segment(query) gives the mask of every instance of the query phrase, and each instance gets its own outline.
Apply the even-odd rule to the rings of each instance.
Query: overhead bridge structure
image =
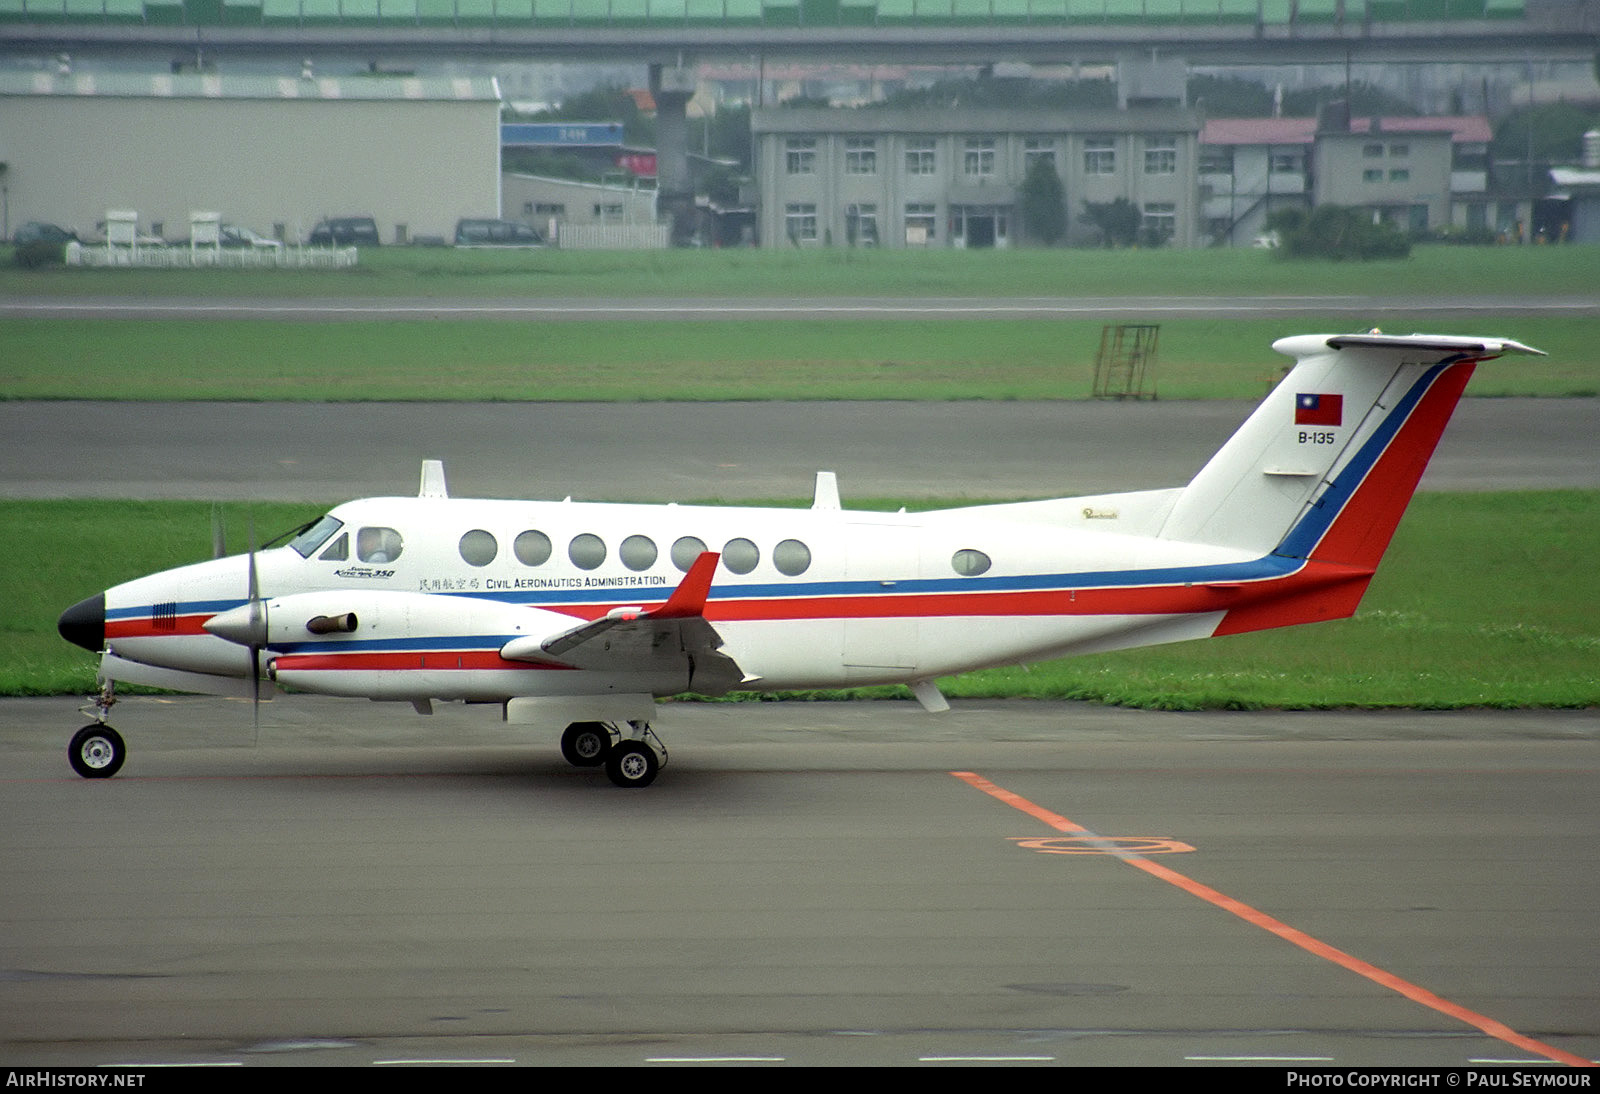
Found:
[[[603,58],[674,64],[681,60],[763,54],[791,59],[906,61],[1104,61],[1129,52],[1179,54],[1193,64],[1591,59],[1597,42],[1596,16],[1579,0],[1102,0],[0,0],[0,49],[10,52],[152,52],[177,48],[226,54],[332,50],[385,56],[440,55]]]

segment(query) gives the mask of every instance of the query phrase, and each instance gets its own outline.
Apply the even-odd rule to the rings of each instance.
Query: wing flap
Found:
[[[663,660],[686,663],[692,689],[716,695],[746,680],[746,675],[731,658],[720,652],[724,640],[703,615],[720,554],[708,551],[700,554],[680,583],[658,608],[622,607],[558,633],[541,637],[528,636],[510,640],[499,652],[507,660],[569,665],[576,668],[621,671],[662,667]]]

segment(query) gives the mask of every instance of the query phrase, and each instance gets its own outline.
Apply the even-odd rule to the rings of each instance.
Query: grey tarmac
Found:
[[[808,498],[816,470],[837,471],[845,497],[986,499],[1077,495],[1183,485],[1253,410],[1248,402],[808,402],[617,404],[573,403],[149,403],[0,401],[0,498],[68,497],[304,500],[320,503],[415,492],[421,459],[442,458],[457,496],[645,501]],[[1595,439],[1600,436],[1600,399],[1464,399],[1422,481],[1424,490],[1600,488]]]
[[[1560,1053],[1600,1056],[1600,719],[1592,712],[1154,714],[1065,703],[962,702],[940,717],[905,703],[667,704],[661,722],[672,758],[649,791],[618,791],[599,772],[566,767],[551,740],[504,727],[490,710],[444,705],[430,718],[396,705],[280,697],[264,705],[256,731],[247,702],[175,697],[126,699],[113,713],[131,748],[124,773],[103,782],[72,777],[61,751],[75,716],[72,700],[0,700],[0,923],[0,1064],[486,1065],[894,1064],[1483,1067],[1488,1060],[1552,1063],[1314,955],[1105,853],[1104,840],[1137,841],[1147,858]],[[988,795],[954,773],[972,773],[1104,839],[1097,848]]]

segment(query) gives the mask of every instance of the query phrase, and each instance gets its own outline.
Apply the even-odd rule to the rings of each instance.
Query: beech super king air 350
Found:
[[[660,696],[904,682],[926,710],[947,709],[933,679],[971,669],[1342,618],[1353,614],[1476,363],[1507,353],[1540,353],[1509,339],[1371,333],[1288,337],[1273,344],[1297,365],[1185,488],[891,514],[842,509],[833,474],[819,473],[810,510],[456,499],[448,496],[441,465],[425,462],[418,497],[352,500],[298,531],[286,545],[175,569],[125,583],[67,609],[58,626],[64,638],[102,655],[95,721],[72,738],[69,761],[83,777],[110,777],[123,763],[126,746],[106,721],[116,680],[183,691],[260,697],[263,679],[291,691],[409,702],[423,714],[439,699],[499,704],[506,722],[562,728],[561,751],[572,764],[604,767],[618,786],[648,786],[666,757],[650,725]]]

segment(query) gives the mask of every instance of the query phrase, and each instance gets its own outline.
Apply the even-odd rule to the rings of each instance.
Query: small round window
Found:
[[[519,562],[527,566],[539,566],[548,561],[552,553],[552,544],[550,538],[541,531],[528,530],[519,534],[514,541],[514,553]]]
[[[464,534],[459,541],[459,552],[463,560],[472,566],[479,567],[487,565],[494,560],[498,552],[498,545],[494,536],[485,530],[475,529]]]
[[[952,567],[957,574],[963,576],[978,576],[988,571],[991,566],[991,560],[984,552],[974,549],[962,549],[955,552],[951,561]]]
[[[673,563],[680,571],[687,573],[691,568],[696,560],[707,548],[705,543],[698,538],[690,536],[684,536],[675,541],[671,549],[670,556]]]
[[[606,559],[607,551],[604,541],[594,534],[585,533],[574,537],[569,546],[569,557],[573,564],[581,569],[590,570],[598,568]]]
[[[780,573],[789,576],[798,576],[807,570],[811,562],[811,554],[808,547],[800,541],[792,539],[786,539],[777,544],[773,552],[773,563]]]
[[[641,535],[633,535],[626,538],[620,546],[619,555],[626,568],[635,571],[643,571],[649,569],[654,563],[658,555],[656,544],[648,537]]]
[[[759,562],[760,552],[756,545],[748,539],[737,538],[727,542],[723,548],[722,563],[732,573],[743,575],[752,572]]]

